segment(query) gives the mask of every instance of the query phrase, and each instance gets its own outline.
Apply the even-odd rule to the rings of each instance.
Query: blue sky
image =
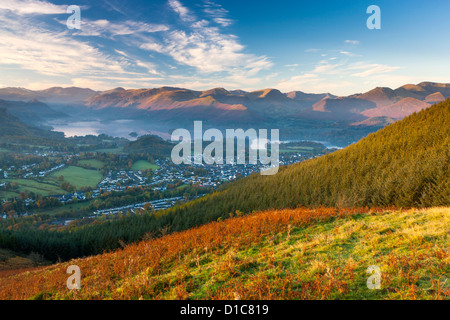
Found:
[[[113,0],[88,1],[84,0],[0,0],[0,87],[12,86],[40,89],[56,86],[76,86],[104,90],[120,86],[126,88],[150,88],[164,86],[177,86],[200,90],[218,87],[249,90],[267,88],[277,88],[284,92],[295,90],[310,92],[329,92],[340,95],[366,91],[378,86],[398,87],[404,84],[425,81],[450,82],[450,2],[438,0],[424,1],[383,0],[363,1],[311,1],[289,0],[272,1],[200,0],[196,1],[176,0],[127,1]],[[367,9],[372,4],[381,8],[381,30],[370,30],[366,27]],[[66,22],[70,14],[66,12],[68,5],[78,5],[81,9],[81,30],[67,28]]]

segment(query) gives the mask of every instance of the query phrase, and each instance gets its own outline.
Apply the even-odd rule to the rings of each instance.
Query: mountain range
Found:
[[[427,108],[450,97],[450,84],[427,82],[423,82],[416,85],[408,84],[395,89],[379,87],[364,93],[353,94],[348,96],[337,96],[330,93],[307,93],[300,91],[282,92],[276,89],[266,89],[253,91],[233,90],[218,88],[202,91],[173,87],[165,87],[149,89],[131,89],[117,88],[105,91],[97,91],[75,87],[65,88],[58,87],[35,91],[22,88],[0,88],[0,107],[5,109],[24,123],[40,127],[60,127],[71,129],[75,123],[84,123],[89,126],[95,122],[104,123],[94,130],[100,133],[114,134],[118,123],[121,127],[122,133],[117,132],[117,136],[126,137],[127,132],[139,132],[139,136],[158,131],[162,137],[177,128],[192,128],[194,120],[203,120],[203,129],[216,128],[223,130],[227,128],[279,128],[281,140],[299,140],[320,141],[331,146],[345,147],[378,130],[413,113]]]
[[[233,120],[258,122],[284,118],[331,121],[345,121],[360,122],[375,117],[388,117],[394,119],[401,119],[413,113],[427,108],[433,104],[444,100],[450,97],[450,84],[423,82],[416,85],[408,84],[394,90],[386,87],[378,87],[365,93],[338,97],[329,93],[314,94],[297,91],[283,93],[276,89],[267,89],[248,92],[241,90],[233,90],[229,91],[223,88],[216,88],[204,91],[199,91],[173,87],[164,87],[152,89],[130,89],[118,88],[102,92],[75,87],[67,88],[54,87],[44,90],[34,91],[22,88],[6,88],[0,89],[0,99],[6,100],[43,102],[51,105],[58,104],[85,106],[92,111],[97,111],[113,109],[121,110],[120,115],[146,114],[163,118],[183,118],[219,121]]]
[[[16,101],[21,101],[38,100],[42,102],[56,104],[54,103],[63,104],[78,104],[83,105],[84,101],[98,94],[99,92],[89,89],[74,87],[63,88],[61,87],[53,87],[48,89],[35,91],[23,88],[9,87],[0,89],[0,99]]]

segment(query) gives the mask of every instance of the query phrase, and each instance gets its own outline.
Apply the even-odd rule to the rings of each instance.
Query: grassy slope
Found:
[[[0,299],[20,298],[75,299],[204,299],[415,299],[450,299],[450,290],[448,277],[450,273],[450,208],[440,208],[400,211],[357,209],[335,209],[327,208],[268,211],[230,219],[133,245],[112,253],[76,260],[7,278],[0,279]],[[82,275],[82,290],[70,293],[65,287],[67,276],[65,269],[72,264],[80,266]],[[369,276],[365,270],[371,265],[379,265],[382,274],[381,290],[369,290],[365,284]]]

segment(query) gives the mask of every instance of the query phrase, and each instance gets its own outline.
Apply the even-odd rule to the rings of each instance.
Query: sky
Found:
[[[219,87],[248,90],[275,88],[285,92],[296,90],[319,93],[326,92],[341,95],[365,92],[378,86],[396,88],[405,84],[426,81],[450,83],[450,1],[434,0],[370,0],[319,0],[313,1],[291,0],[268,1],[204,0],[95,0],[0,0],[0,87],[22,87],[35,90],[57,86],[66,87],[74,86],[99,90],[106,90],[118,87],[129,88],[149,88],[171,86],[202,90]],[[79,6],[81,14],[80,29],[70,29],[66,23],[73,13],[66,10],[72,5]],[[374,12],[366,13],[370,4],[380,7],[380,29],[368,29],[367,22]]]

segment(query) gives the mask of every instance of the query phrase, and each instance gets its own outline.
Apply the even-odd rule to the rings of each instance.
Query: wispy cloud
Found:
[[[179,15],[182,20],[187,22],[191,22],[196,20],[195,16],[192,14],[188,8],[182,5],[180,1],[176,0],[169,0],[168,2],[170,7]]]
[[[138,33],[151,33],[156,32],[165,31],[169,30],[169,26],[161,24],[150,24],[137,21],[112,22],[105,19],[95,20],[94,21],[83,18],[81,31],[75,33],[76,35],[87,36],[103,36],[132,35]],[[61,21],[61,23],[65,24],[65,21]]]
[[[347,56],[352,57],[356,56],[356,54],[346,51],[340,51],[340,54],[346,55]]]
[[[177,63],[191,67],[203,73],[226,72],[230,75],[238,73],[246,74],[252,76],[262,70],[270,68],[273,64],[267,56],[258,56],[244,52],[245,47],[239,43],[238,37],[231,34],[223,33],[219,27],[210,26],[209,22],[205,19],[197,21],[193,20],[189,10],[178,1],[170,0],[169,3],[175,12],[179,14],[182,21],[187,19],[192,23],[184,30],[179,29],[164,33],[163,39],[159,41],[150,38],[147,43],[140,45],[142,49],[158,52],[169,56],[174,59]],[[215,11],[210,13],[217,17],[217,9],[223,14],[226,12],[215,7]],[[211,9],[212,2],[207,2],[207,9]]]
[[[369,63],[364,61],[354,62],[353,59],[343,58],[333,58],[326,60],[321,60],[310,70],[305,71],[301,74],[292,76],[290,78],[279,81],[275,88],[285,91],[299,90],[313,92],[339,92],[349,94],[353,92],[356,85],[361,85],[362,81],[364,85],[370,88],[378,85],[384,81],[395,85],[400,83],[398,76],[391,74],[400,68],[399,67],[380,64]],[[401,80],[406,79],[401,76]]]
[[[357,64],[349,67],[350,70],[356,69],[360,70],[364,70],[363,71],[351,74],[352,76],[359,77],[368,77],[376,74],[380,74],[389,73],[399,69],[399,67],[390,66],[378,64]]]
[[[346,45],[347,44],[356,45],[360,43],[360,41],[356,40],[345,40]]]
[[[204,12],[218,24],[224,27],[226,27],[232,24],[233,20],[228,18],[227,16],[229,12],[220,5],[211,1],[205,1],[205,7]]]
[[[340,72],[340,70],[338,68],[342,66],[344,64],[340,63],[330,64],[329,61],[325,60],[321,60],[317,65],[312,72],[312,73],[317,74],[335,74]]]
[[[15,15],[0,14],[0,65],[12,65],[17,66],[22,69],[29,70],[45,75],[61,75],[87,73],[125,72],[120,62],[114,60],[103,54],[97,49],[86,43],[75,40],[64,32],[60,32],[50,31],[34,24],[33,22],[26,19],[18,19]]]
[[[0,10],[10,11],[16,14],[21,15],[28,15],[32,14],[36,15],[43,14],[65,14],[68,6],[66,5],[56,5],[51,3],[47,1],[33,0],[2,0],[0,3]]]
[[[310,49],[306,49],[305,52],[310,53],[316,52],[320,52],[322,50],[315,48],[308,48]]]

